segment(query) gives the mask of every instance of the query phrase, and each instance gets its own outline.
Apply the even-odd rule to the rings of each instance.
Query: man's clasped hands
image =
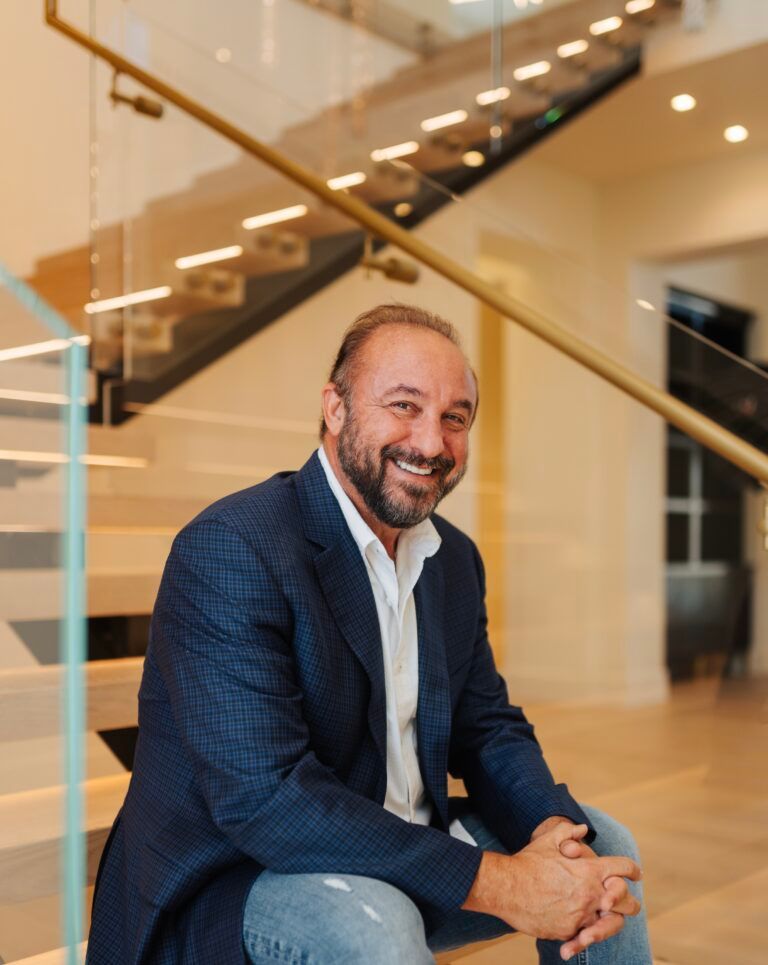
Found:
[[[585,824],[575,825],[565,818],[553,817],[541,823],[534,832],[528,845],[516,854],[508,855],[488,851],[484,853],[477,876],[464,904],[463,909],[495,915],[519,931],[541,938],[564,941],[560,956],[566,961],[591,945],[617,934],[624,927],[625,917],[639,914],[640,902],[630,893],[626,879],[637,881],[641,879],[641,869],[631,858],[619,856],[600,857],[582,840],[589,830]]]

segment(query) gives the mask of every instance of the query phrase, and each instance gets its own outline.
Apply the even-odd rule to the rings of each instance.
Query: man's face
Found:
[[[364,345],[354,373],[350,395],[344,403],[344,421],[336,441],[340,465],[372,513],[385,525],[399,529],[412,527],[430,515],[442,498],[455,488],[467,468],[468,434],[477,399],[475,382],[460,350],[444,337],[432,331],[401,325],[387,325],[375,332]]]

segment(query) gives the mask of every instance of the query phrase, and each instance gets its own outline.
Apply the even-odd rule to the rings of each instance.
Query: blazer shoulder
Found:
[[[207,524],[218,524],[234,532],[247,542],[254,544],[268,542],[276,537],[284,537],[299,525],[299,515],[295,484],[296,471],[285,471],[276,474],[263,482],[223,497],[207,507],[187,524],[181,532]]]

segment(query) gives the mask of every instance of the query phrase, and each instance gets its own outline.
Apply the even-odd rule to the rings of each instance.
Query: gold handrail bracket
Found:
[[[396,246],[499,312],[618,388],[699,442],[768,486],[768,456],[720,425],[651,383],[541,314],[494,287],[350,194],[333,190],[319,177],[138,66],[58,17],[58,0],[45,0],[45,19],[48,24],[120,72],[132,77],[145,87],[323,200],[327,204],[343,212],[374,235]]]

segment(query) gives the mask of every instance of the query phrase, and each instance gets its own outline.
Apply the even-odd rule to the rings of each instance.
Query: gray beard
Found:
[[[441,500],[457,486],[466,471],[467,465],[451,479],[446,480],[445,475],[455,465],[454,461],[443,457],[425,459],[394,446],[385,446],[380,453],[380,462],[377,466],[370,450],[366,449],[358,438],[356,420],[348,418],[338,437],[337,449],[339,461],[344,472],[360,494],[367,508],[385,525],[398,529],[412,528],[432,514]],[[433,489],[427,492],[415,485],[404,484],[398,497],[388,492],[386,475],[387,463],[390,459],[399,459],[406,462],[428,466],[441,473],[441,482]]]

